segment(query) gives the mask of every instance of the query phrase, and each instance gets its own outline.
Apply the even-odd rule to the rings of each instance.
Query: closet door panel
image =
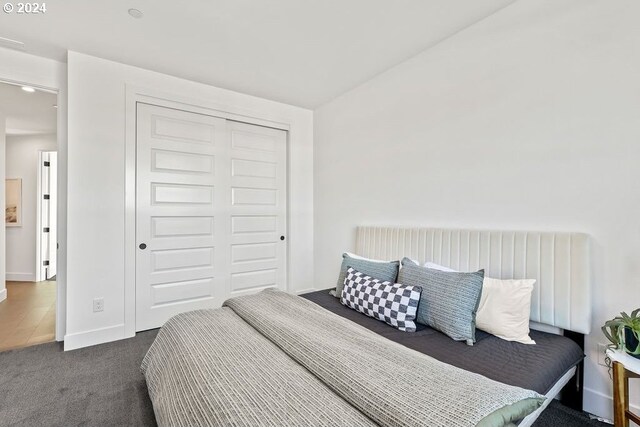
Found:
[[[253,292],[270,287],[286,290],[286,284],[286,159],[287,135],[285,131],[236,122],[229,122],[231,146],[231,271],[230,292],[232,296]]]
[[[285,131],[238,122],[192,112],[139,103],[137,107],[136,241],[136,330],[144,330],[161,326],[174,314],[195,309],[219,307],[226,298],[256,292],[269,287],[286,290],[287,135]]]
[[[228,208],[230,201],[228,195],[229,183],[229,142],[226,119],[157,106],[139,103],[137,107],[136,241],[136,331],[160,327],[172,316],[183,311],[220,306],[228,292],[229,273]]]

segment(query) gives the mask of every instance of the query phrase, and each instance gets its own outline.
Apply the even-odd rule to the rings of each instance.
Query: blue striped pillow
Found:
[[[456,341],[465,341],[471,346],[475,341],[475,319],[481,295],[484,276],[484,270],[470,273],[452,272],[446,272],[418,266],[408,258],[404,258],[397,282],[407,285],[420,286],[422,290],[417,316],[417,322],[431,327],[444,333]]]

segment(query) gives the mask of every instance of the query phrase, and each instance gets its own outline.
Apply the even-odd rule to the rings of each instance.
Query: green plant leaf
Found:
[[[619,346],[619,336],[618,332],[619,326],[615,325],[606,325],[613,321],[608,321],[601,329],[606,338],[617,347]]]

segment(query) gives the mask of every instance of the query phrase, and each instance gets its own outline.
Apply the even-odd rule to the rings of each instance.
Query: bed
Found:
[[[533,390],[553,400],[574,376],[584,357],[583,351],[577,343],[564,336],[535,330],[531,330],[531,338],[536,341],[535,347],[503,340],[480,330],[477,331],[477,342],[471,347],[462,342],[452,340],[442,333],[426,326],[419,324],[416,333],[408,334],[375,319],[364,315],[341,304],[338,299],[330,295],[328,289],[302,295],[306,299],[315,303],[331,312],[348,319],[392,341],[457,367],[503,383]],[[543,408],[528,420],[521,422],[520,426],[530,426],[544,408]]]
[[[530,332],[538,344],[531,346],[507,342],[479,331],[474,347],[457,342],[432,329],[422,326],[414,333],[404,333],[347,308],[324,290],[298,297],[274,291],[230,299],[222,308],[184,313],[172,318],[162,329],[142,365],[159,425],[213,425],[248,426],[252,425],[385,426],[418,425],[443,426],[530,426],[548,403],[564,388],[564,399],[575,407],[581,405],[581,384],[584,335],[590,330],[590,271],[588,236],[576,233],[548,233],[361,227],[357,229],[356,254],[377,259],[398,259],[405,255],[421,261],[428,260],[465,271],[484,267],[492,278],[535,278],[538,282],[532,299],[531,318],[537,328],[547,330]]]

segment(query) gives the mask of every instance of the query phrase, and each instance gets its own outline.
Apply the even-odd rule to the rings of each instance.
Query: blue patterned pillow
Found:
[[[420,287],[397,284],[372,278],[352,268],[348,268],[341,296],[341,303],[346,306],[369,316],[385,322],[389,325],[406,332],[416,332],[415,320],[421,292]]]
[[[336,287],[335,294],[336,298],[341,298],[342,291],[348,267],[351,267],[369,276],[383,281],[387,281],[395,283],[398,273],[400,262],[396,261],[387,262],[383,261],[379,261],[358,257],[348,253],[344,253],[340,272]]]
[[[475,341],[475,319],[481,295],[484,276],[484,269],[474,273],[446,272],[418,266],[408,258],[404,258],[397,282],[407,285],[420,286],[422,290],[416,321],[431,327],[444,333],[456,341],[465,341],[471,346]]]

